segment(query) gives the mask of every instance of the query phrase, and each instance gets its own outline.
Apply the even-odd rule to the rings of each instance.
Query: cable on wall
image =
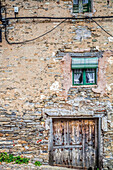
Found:
[[[38,39],[46,35],[54,30],[67,20],[68,19],[65,19],[62,21],[56,26],[50,30],[39,36],[35,38],[28,40],[27,40],[20,42],[11,42],[8,40],[7,33],[7,23],[5,26],[5,38],[8,44],[12,45],[13,44],[22,44],[30,42]],[[108,32],[98,23],[93,19],[92,20],[92,16],[91,19],[89,16],[87,19],[90,19],[94,22],[107,34],[112,37],[113,37],[113,35]],[[87,18],[83,18],[85,19]]]
[[[81,20],[81,19],[85,20],[83,19],[87,20],[87,19],[91,20],[97,24],[100,28],[110,36],[113,37],[113,35],[108,32],[98,23],[93,19],[99,19],[99,18],[103,19],[108,18],[113,18],[113,16],[96,16],[88,17],[90,16],[80,17],[76,18],[78,17],[42,17],[38,16],[26,17],[9,17],[7,18],[6,8],[4,8],[5,10],[5,18],[0,17],[3,25],[4,25],[5,29],[5,38],[7,42],[7,43],[11,45],[12,44],[22,44],[30,42],[40,38],[46,35],[51,32],[58,27],[64,22],[68,19],[69,20]],[[41,35],[37,37],[32,39],[19,42],[10,42],[8,39],[7,33],[7,29],[8,21],[10,20],[14,20],[17,19],[15,20],[24,19],[52,19],[50,20],[55,19],[61,20],[62,19],[64,20],[62,21],[56,26],[50,30]],[[0,8],[1,6],[1,0],[0,2]]]
[[[113,35],[108,32],[98,23],[93,19],[91,18],[93,22],[95,22],[105,33],[112,37],[113,37]]]
[[[28,40],[27,40],[20,42],[11,42],[8,40],[7,33],[7,25],[5,25],[5,38],[8,44],[12,45],[13,44],[22,44],[30,42],[38,39],[46,35],[54,30],[67,20],[68,19],[64,19],[64,20],[60,22],[60,23],[50,30],[39,36],[35,38]]]
[[[5,38],[8,44],[12,45],[13,44],[22,44],[30,42],[38,39],[46,35],[54,30],[67,20],[67,19],[70,20],[70,19],[79,20],[83,19],[84,20],[89,19],[96,23],[102,30],[112,37],[113,37],[113,36],[104,29],[101,25],[97,23],[94,19],[103,18],[113,18],[113,16],[94,16],[92,17],[86,16],[82,18],[68,17],[39,17],[35,16],[31,17],[17,17],[7,18],[6,7],[5,9],[5,18],[1,21],[3,22],[4,20],[5,32]],[[63,19],[64,20],[60,22],[60,23],[50,30],[41,35],[37,37],[32,39],[19,42],[11,42],[8,40],[7,33],[7,28],[8,22],[9,20],[13,20],[14,19],[61,19],[59,20]]]
[[[80,17],[73,17],[75,16],[71,17],[45,17],[41,16],[43,17],[39,16],[34,16],[30,17],[31,16],[27,17],[6,17],[5,20],[22,20],[26,19],[24,20],[29,19],[49,19],[53,20],[51,19],[55,20],[55,19],[59,20],[63,19],[74,20],[89,19],[89,18],[92,19],[108,19],[113,18],[113,16],[96,16],[88,17],[90,16]]]

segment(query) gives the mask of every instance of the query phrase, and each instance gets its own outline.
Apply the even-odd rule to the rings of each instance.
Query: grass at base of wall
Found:
[[[30,159],[29,159],[25,157],[18,156],[14,156],[11,154],[7,154],[7,152],[3,152],[1,153],[0,154],[0,162],[3,163],[1,162],[11,163],[12,162],[16,164],[28,164]],[[34,165],[35,163],[35,166],[39,166],[43,165],[39,162],[41,161],[35,161]]]

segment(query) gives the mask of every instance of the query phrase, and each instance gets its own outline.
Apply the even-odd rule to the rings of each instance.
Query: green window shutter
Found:
[[[83,4],[83,12],[91,12],[91,0],[82,0]]]
[[[97,68],[98,66],[98,57],[95,57],[91,58],[72,58],[72,69],[79,69],[82,68],[80,69],[89,68]]]
[[[79,0],[73,0],[73,13],[78,13],[79,11]]]

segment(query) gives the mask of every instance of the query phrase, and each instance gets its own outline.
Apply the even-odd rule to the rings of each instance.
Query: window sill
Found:
[[[97,87],[97,85],[81,85],[75,86],[77,85],[73,86],[72,84],[71,88],[76,88],[81,87],[85,88],[89,87],[87,88],[91,87],[92,88],[93,87]]]
[[[92,12],[80,13],[72,13],[74,12],[70,13],[73,15],[71,16],[80,17],[86,17],[84,16],[92,17],[94,13]]]

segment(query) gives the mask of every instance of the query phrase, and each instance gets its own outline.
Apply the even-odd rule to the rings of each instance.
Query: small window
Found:
[[[73,0],[73,13],[78,13],[91,12],[91,0]]]
[[[94,58],[72,58],[72,66],[73,78],[72,76],[73,85],[92,85],[96,84],[97,76],[98,60],[98,58],[96,57]]]
[[[73,85],[91,85],[96,84],[96,69],[74,69],[73,72]]]
[[[110,2],[108,1],[110,0],[107,0],[107,4],[108,6]]]

